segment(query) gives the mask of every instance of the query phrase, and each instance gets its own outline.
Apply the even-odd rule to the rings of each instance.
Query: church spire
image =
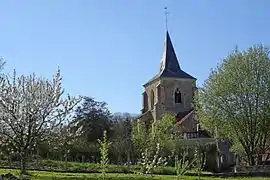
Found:
[[[165,38],[163,54],[162,55],[160,68],[159,73],[152,78],[145,84],[143,85],[145,86],[149,84],[157,79],[165,77],[168,78],[175,78],[188,79],[192,79],[196,80],[197,79],[193,77],[187,73],[183,71],[180,67],[171,39],[168,30],[167,23],[167,16],[168,14],[167,7],[164,8],[165,12],[165,20],[166,34]]]
[[[164,44],[163,56],[162,54],[161,63],[160,72],[167,71],[174,73],[181,71],[179,63],[177,59],[177,57],[169,34],[167,30]]]
[[[180,67],[174,50],[168,30],[168,8],[166,7],[164,8],[165,22],[166,34],[165,38],[164,47],[163,53],[161,61],[160,72],[164,71],[165,69],[170,71],[172,72],[176,72],[180,70]]]

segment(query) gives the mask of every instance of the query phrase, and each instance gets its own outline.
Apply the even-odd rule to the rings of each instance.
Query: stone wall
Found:
[[[194,80],[190,79],[183,79],[165,78],[161,80],[161,83],[164,87],[165,102],[164,103],[167,111],[175,113],[191,110],[193,101],[194,88],[196,87],[195,82]],[[174,98],[174,94],[177,87],[180,90],[181,94],[182,103],[178,104],[175,104]]]
[[[144,102],[144,109],[147,110],[145,109],[151,110],[154,120],[161,119],[161,118],[166,112],[170,112],[176,114],[179,112],[182,112],[190,110],[193,106],[193,99],[194,91],[196,87],[196,83],[195,80],[189,79],[184,79],[166,78],[162,78],[162,79],[154,81],[150,84],[148,84],[145,88],[145,93],[144,97],[147,97],[148,100]],[[176,104],[174,100],[174,94],[177,87],[180,90],[181,94],[182,103]]]
[[[161,83],[159,82],[161,81],[157,80],[153,82],[145,87],[145,91],[147,95],[148,99],[148,103],[147,101],[148,106],[148,110],[151,110],[152,115],[155,121],[158,118],[157,115],[156,111],[160,110],[159,109],[159,103],[157,94],[158,94],[157,86]],[[152,95],[153,92],[153,97]],[[153,108],[152,106],[153,104]]]
[[[266,172],[270,173],[270,165],[258,165],[256,166],[237,166],[234,168],[234,172]]]

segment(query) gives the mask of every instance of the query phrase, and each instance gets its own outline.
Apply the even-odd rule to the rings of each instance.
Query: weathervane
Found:
[[[169,12],[168,14],[168,8],[166,7],[164,7],[165,21],[165,26],[167,31],[168,29],[168,16]]]

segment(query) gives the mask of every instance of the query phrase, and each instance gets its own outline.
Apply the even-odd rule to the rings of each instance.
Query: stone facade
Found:
[[[162,99],[165,106],[165,111],[170,112],[177,114],[178,112],[182,112],[187,111],[193,108],[193,98],[194,92],[196,88],[196,84],[195,80],[189,79],[179,79],[169,78],[165,78],[161,80],[161,84],[164,88],[164,99]],[[175,103],[175,92],[178,88],[180,90],[181,94],[181,103]]]
[[[193,98],[194,92],[196,89],[196,84],[195,80],[187,79],[162,78],[155,81],[145,86],[145,90],[143,94],[143,107],[142,111],[143,113],[149,110],[153,112],[152,113],[154,120],[156,120],[161,119],[163,115],[167,112],[177,115],[177,113],[182,112],[188,111],[193,108]],[[177,88],[180,90],[181,94],[181,103],[175,103],[175,92]]]

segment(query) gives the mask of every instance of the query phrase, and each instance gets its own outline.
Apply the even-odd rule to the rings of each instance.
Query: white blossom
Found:
[[[65,99],[61,98],[64,92],[61,86],[61,81],[60,70],[58,70],[51,81],[41,77],[38,77],[34,74],[27,76],[17,76],[15,69],[12,75],[3,75],[0,79],[0,134],[14,144],[16,149],[14,150],[25,153],[32,148],[38,138],[41,138],[49,133],[69,117],[69,115],[80,100],[80,98],[72,98],[69,96]]]

